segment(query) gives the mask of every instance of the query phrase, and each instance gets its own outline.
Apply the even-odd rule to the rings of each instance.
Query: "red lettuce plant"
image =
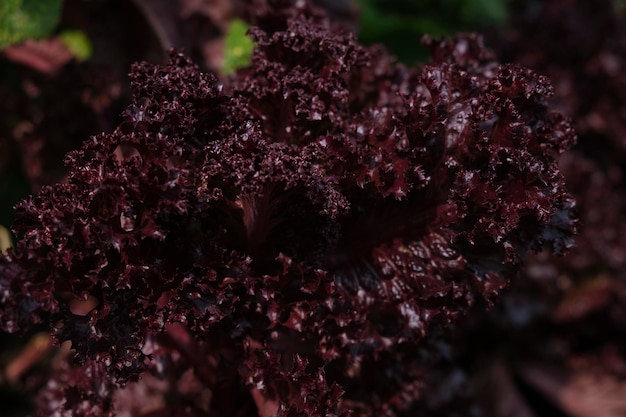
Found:
[[[550,100],[551,104],[573,118],[578,136],[577,145],[559,160],[569,190],[576,198],[582,229],[569,256],[556,258],[544,253],[528,257],[523,275],[515,281],[496,309],[488,314],[476,314],[457,340],[472,341],[459,346],[458,356],[475,365],[465,367],[481,382],[475,385],[487,416],[501,416],[507,408],[516,416],[573,415],[585,416],[622,415],[626,406],[626,313],[626,232],[625,144],[626,132],[626,12],[621,1],[543,0],[511,2],[512,11],[509,29],[499,36],[499,56],[523,64],[549,76],[555,83],[555,94]]]
[[[433,57],[430,63],[412,71],[394,63],[382,49],[360,47],[353,35],[334,28],[318,11],[287,1],[259,4],[251,34],[257,45],[250,67],[222,86],[212,74],[202,72],[180,53],[171,52],[169,65],[136,64],[131,72],[133,100],[114,133],[95,136],[65,159],[70,172],[66,183],[43,187],[39,194],[18,204],[14,230],[19,238],[12,253],[0,258],[0,316],[4,331],[24,331],[35,323],[49,323],[59,342],[71,342],[75,365],[51,379],[41,398],[39,415],[98,416],[112,415],[117,386],[151,374],[170,383],[171,400],[150,411],[150,416],[323,415],[401,416],[415,413],[423,403],[425,369],[439,354],[425,336],[454,321],[473,305],[488,304],[515,273],[522,254],[548,245],[558,254],[571,243],[571,203],[554,159],[575,140],[570,124],[545,104],[552,91],[547,80],[522,67],[498,64],[476,36],[461,36],[449,41],[427,40]],[[74,308],[76,300],[93,300],[95,307],[86,313]]]

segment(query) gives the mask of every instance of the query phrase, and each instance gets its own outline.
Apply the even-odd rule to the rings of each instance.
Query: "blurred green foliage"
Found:
[[[59,38],[61,41],[79,61],[83,61],[89,59],[92,53],[92,46],[90,40],[84,32],[77,30],[65,30],[59,34]]]
[[[419,43],[421,38],[425,33],[437,37],[461,32],[476,31],[485,27],[501,26],[507,17],[506,0],[356,0],[361,8],[361,20],[359,34],[359,38],[364,44],[384,43],[400,60],[409,64],[423,60],[427,57],[427,51]]]
[[[19,42],[28,38],[35,39],[45,37],[51,34],[54,30],[60,18],[63,0],[0,0],[0,48]]]
[[[244,68],[250,65],[250,60],[252,52],[254,48],[254,43],[251,38],[246,35],[249,26],[243,21],[239,19],[235,19],[231,22],[225,37],[225,43],[223,63],[221,71],[225,75],[230,74],[240,68]]]

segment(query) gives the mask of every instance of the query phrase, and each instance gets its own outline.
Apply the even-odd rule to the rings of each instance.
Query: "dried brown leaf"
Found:
[[[10,384],[14,384],[18,382],[21,377],[30,369],[44,358],[52,349],[52,342],[50,336],[46,333],[39,333],[33,336],[26,346],[6,367],[3,373]]]
[[[27,40],[22,43],[16,45],[12,45],[2,50],[3,54],[11,61],[30,67],[42,73],[51,74],[59,70],[73,58],[73,54],[63,43],[59,38],[50,38],[52,39],[34,40]]]
[[[520,369],[520,374],[524,380],[530,384],[568,414],[574,417],[622,417],[626,415],[626,381],[621,381],[612,376],[605,374],[586,372],[581,372],[570,374],[564,371],[546,367],[540,364],[533,364]]]
[[[614,282],[607,277],[603,276],[599,276],[594,279],[576,287],[569,291],[561,301],[553,313],[553,318],[558,322],[563,322],[575,320],[606,307],[611,302]]]

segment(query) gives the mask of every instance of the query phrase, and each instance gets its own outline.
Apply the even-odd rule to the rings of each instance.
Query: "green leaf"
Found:
[[[67,30],[59,33],[59,38],[62,42],[78,60],[83,61],[89,59],[92,53],[92,45],[88,37],[84,32],[77,30]]]
[[[240,68],[244,68],[250,65],[252,52],[254,48],[254,43],[246,34],[249,26],[243,21],[239,19],[234,19],[231,23],[225,37],[224,61],[222,67],[222,73],[226,75],[230,74]]]
[[[28,38],[41,38],[49,36],[55,29],[60,18],[62,7],[62,0],[0,0],[0,48],[19,42]]]
[[[469,2],[463,2],[459,5],[460,9],[461,15],[466,22],[478,22],[482,21],[491,22],[503,22],[507,15],[506,4],[501,0],[476,0]]]
[[[459,32],[481,31],[484,27],[491,27],[504,24],[507,14],[507,0],[397,0],[393,1],[383,0],[355,0],[361,6],[361,21],[359,33],[359,40],[365,44],[384,43],[390,51],[402,61],[411,65],[418,61],[422,61],[429,56],[427,48],[421,46],[419,41],[423,34],[429,34],[436,37],[444,35],[449,36]]]

